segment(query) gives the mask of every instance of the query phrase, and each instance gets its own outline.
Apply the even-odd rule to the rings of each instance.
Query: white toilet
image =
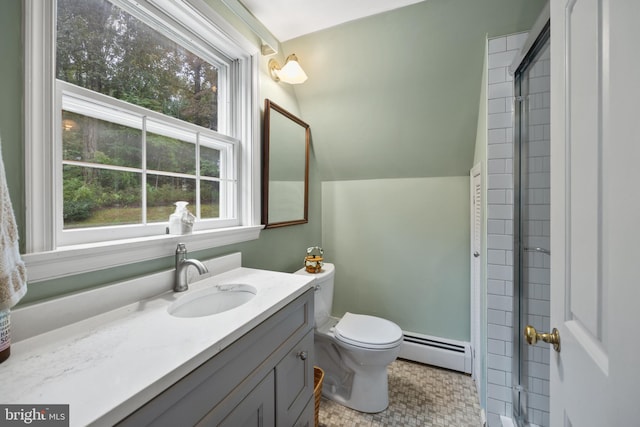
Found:
[[[316,277],[315,287],[315,349],[317,365],[324,370],[323,395],[343,405],[362,412],[373,413],[385,410],[388,405],[388,389],[387,366],[397,358],[403,338],[402,331],[399,326],[388,320],[372,316],[347,313],[340,319],[330,317],[333,299],[335,269],[333,264],[325,263],[321,272],[315,274],[309,273],[303,268],[295,273]]]

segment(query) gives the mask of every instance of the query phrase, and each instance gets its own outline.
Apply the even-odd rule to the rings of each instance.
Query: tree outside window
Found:
[[[142,121],[140,126],[128,126],[78,111],[62,109],[63,189],[64,229],[111,225],[136,224],[166,221],[176,200],[187,200],[202,218],[218,218],[220,214],[220,150],[210,145],[197,143],[198,136],[180,139],[168,134],[150,132]],[[132,15],[105,0],[57,0],[56,79],[201,127],[203,133],[218,130],[219,70],[215,66],[176,43]]]

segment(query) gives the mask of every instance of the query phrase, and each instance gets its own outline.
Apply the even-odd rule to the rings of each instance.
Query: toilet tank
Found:
[[[324,263],[322,270],[318,273],[308,273],[304,267],[294,273],[316,278],[315,285],[314,307],[315,305],[314,314],[315,322],[316,326],[321,326],[328,320],[331,313],[333,300],[334,282],[335,269],[333,264],[328,263]]]

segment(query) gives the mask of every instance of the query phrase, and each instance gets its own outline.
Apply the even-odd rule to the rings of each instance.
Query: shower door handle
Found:
[[[551,333],[539,333],[532,325],[527,325],[525,328],[524,335],[529,345],[534,345],[540,340],[552,344],[555,351],[560,352],[560,338],[559,331],[554,327]]]

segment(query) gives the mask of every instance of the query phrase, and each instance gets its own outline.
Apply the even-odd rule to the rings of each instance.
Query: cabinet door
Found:
[[[213,411],[197,424],[198,427],[210,426],[231,427],[275,427],[275,411],[274,384],[274,373],[270,372],[236,407],[227,414],[221,416],[220,411]]]
[[[315,400],[313,396],[312,396],[302,413],[296,422],[293,427],[315,427]]]
[[[314,359],[313,354],[314,343],[312,330],[305,337],[296,344],[293,348],[275,367],[276,385],[276,418],[278,426],[292,426],[305,408],[309,400],[313,396],[314,380],[312,360]]]

